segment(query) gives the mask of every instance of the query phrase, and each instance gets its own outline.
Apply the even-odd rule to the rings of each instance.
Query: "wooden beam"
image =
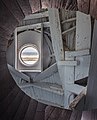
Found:
[[[71,31],[75,31],[76,30],[76,26],[75,26],[71,28],[62,32],[62,35],[64,35],[71,32]]]
[[[80,50],[74,51],[65,51],[65,57],[75,57],[88,55],[90,54],[90,50],[88,49],[84,50]]]
[[[83,99],[85,98],[87,89],[86,88],[76,97],[75,98],[70,104],[69,107],[72,111],[73,110],[77,108],[79,109],[84,108],[84,102]],[[82,100],[83,103],[82,104],[83,106],[79,106],[79,104]]]
[[[26,75],[25,74],[18,71],[10,65],[8,63],[8,67],[9,71],[22,79],[28,82],[30,82],[30,77]]]
[[[48,11],[45,11],[47,12],[43,12],[34,14],[29,15],[24,18],[24,20],[36,19],[48,17]]]
[[[50,27],[52,39],[53,47],[56,60],[57,61],[59,61],[60,59],[60,61],[64,60],[64,54],[65,56],[64,52],[63,45],[62,35],[60,21],[59,13],[58,9],[52,8],[51,7],[48,11],[49,15]]]
[[[61,24],[66,24],[64,23],[72,22],[76,21],[76,17],[74,18],[72,18],[62,21]]]
[[[72,93],[76,95],[79,95],[86,87],[81,86],[76,84],[67,83],[66,85],[67,87],[66,88],[68,89],[65,89]]]
[[[37,76],[34,78],[34,81],[40,81],[45,79],[49,77],[58,71],[57,64],[55,62],[54,64],[42,72]]]

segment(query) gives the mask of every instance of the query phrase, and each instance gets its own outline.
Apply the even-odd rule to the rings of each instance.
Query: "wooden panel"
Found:
[[[24,18],[24,15],[18,4],[16,0],[12,1],[14,0],[3,0],[4,3],[10,11],[15,17],[19,22]]]
[[[9,120],[13,119],[14,115],[15,115],[17,110],[18,110],[18,108],[20,105],[24,95],[25,94],[21,91],[20,90],[12,102],[11,105],[10,105],[7,107],[6,108],[3,112],[2,117],[0,118],[7,120],[5,119]],[[5,114],[6,112],[6,116]]]
[[[0,27],[0,36],[6,38],[6,39],[10,39],[10,35],[11,36],[10,32]]]
[[[32,13],[30,3],[29,5],[29,0],[17,0],[17,1],[20,6],[20,7],[22,10],[24,14],[24,15],[28,15]]]
[[[41,8],[41,0],[36,0],[38,1],[33,0],[29,0],[30,6],[31,4],[32,13],[39,11]]]
[[[90,1],[91,0],[77,0],[78,4],[78,10],[87,14],[89,13]],[[93,0],[93,2],[94,2],[94,1]]]
[[[64,60],[64,55],[63,44],[62,35],[60,22],[59,13],[58,9],[51,8],[50,10],[49,8],[49,15],[50,27],[52,39],[52,41],[54,52],[56,59],[56,61],[63,60]]]
[[[90,49],[91,39],[91,22],[90,15],[87,15],[81,12],[77,12],[76,28],[76,37],[75,50],[79,50]]]
[[[79,61],[79,65],[75,67],[75,81],[78,80],[82,79],[83,78],[88,77],[89,72],[90,60],[90,55],[85,56],[77,57],[76,56],[76,61]]]
[[[10,72],[13,76],[15,75],[23,80],[27,82],[30,82],[30,77],[25,74],[18,71],[13,67],[12,66],[8,64],[8,68]]]
[[[18,24],[18,22],[13,15],[14,14],[11,14],[9,10],[7,8],[2,2],[1,0],[0,2],[0,12],[1,10],[0,15],[0,26],[4,29],[10,31],[12,33],[15,28]]]
[[[49,77],[58,71],[57,64],[56,63],[54,64],[42,72],[34,78],[34,81],[40,81]]]
[[[97,0],[91,0],[90,5],[90,15],[97,19]]]
[[[42,12],[34,14],[33,14],[26,16],[24,20],[31,20],[31,21],[41,18],[41,19],[44,18],[48,17],[48,11],[44,11],[46,12]]]
[[[28,108],[29,104],[31,98],[26,95],[25,95],[22,100],[21,104],[20,104],[16,113],[14,117],[13,116],[13,120],[20,120],[18,119],[23,120],[24,119],[26,112]],[[22,115],[21,113],[22,111]]]
[[[94,33],[92,43],[92,47],[91,60],[90,69],[88,81],[87,91],[86,102],[86,109],[92,109],[97,108],[97,93],[96,95],[97,87],[97,21],[95,21],[94,28]]]

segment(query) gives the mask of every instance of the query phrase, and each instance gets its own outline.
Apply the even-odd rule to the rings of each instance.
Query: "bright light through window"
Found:
[[[39,54],[38,50],[36,46],[32,44],[33,45],[26,45],[22,47],[19,54],[19,58],[21,63],[27,66],[32,66],[36,64],[38,62],[39,58]]]

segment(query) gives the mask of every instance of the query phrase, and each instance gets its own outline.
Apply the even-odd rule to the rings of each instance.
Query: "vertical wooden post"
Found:
[[[57,64],[59,61],[64,61],[65,59],[65,52],[63,46],[62,34],[61,29],[60,20],[59,13],[58,9],[52,8],[49,9],[49,14],[50,28],[51,32],[52,42],[53,47],[56,60]],[[73,67],[71,66],[67,66],[61,65],[63,66],[56,64],[58,65],[58,69],[60,77],[61,83],[62,81],[62,86],[64,90],[64,107],[66,108],[68,106],[69,102],[69,98],[71,98],[70,95],[71,97],[71,92],[70,92],[66,90],[67,88],[67,84],[75,83],[74,82],[74,65]]]

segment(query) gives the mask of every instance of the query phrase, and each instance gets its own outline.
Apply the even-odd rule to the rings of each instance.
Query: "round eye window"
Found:
[[[19,54],[19,58],[22,64],[26,65],[27,66],[32,66],[36,63],[38,62],[39,58],[39,52],[36,46],[34,45],[27,45],[23,46],[20,50]]]

